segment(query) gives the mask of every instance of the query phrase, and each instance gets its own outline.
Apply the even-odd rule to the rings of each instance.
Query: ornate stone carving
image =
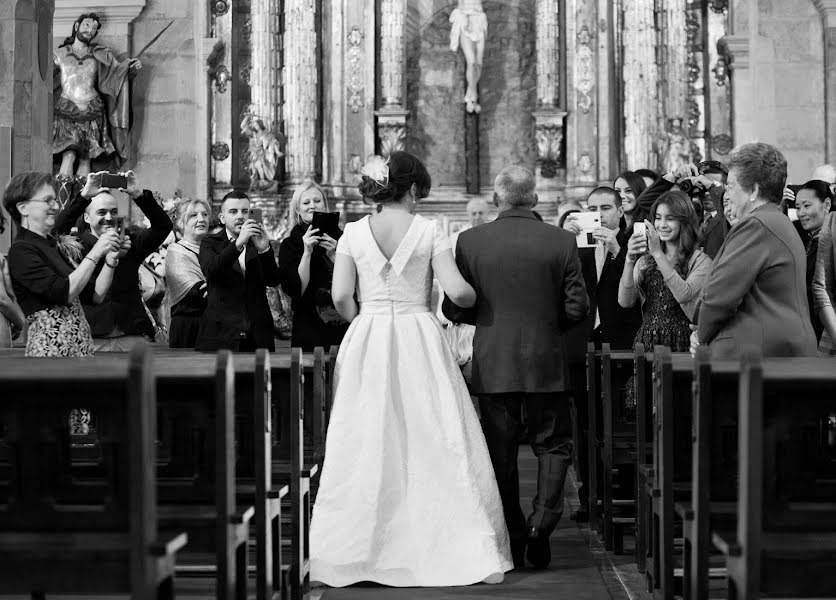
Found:
[[[725,13],[728,9],[728,0],[709,0],[708,5],[711,10],[716,13],[720,14]]]
[[[352,111],[357,114],[364,104],[363,63],[363,51],[362,44],[364,36],[358,27],[354,26],[347,36],[348,46],[347,54],[348,64],[348,89],[349,93],[348,104]]]
[[[229,157],[230,153],[230,149],[227,143],[222,142],[218,142],[213,144],[211,150],[211,154],[212,158],[216,161],[224,161]]]
[[[584,113],[589,113],[593,102],[591,94],[594,88],[595,83],[594,54],[591,47],[592,36],[587,26],[583,25],[579,31],[577,37],[577,42],[575,62],[576,85],[577,95],[577,104],[580,110]]]
[[[383,107],[401,107],[403,98],[404,64],[404,34],[405,12],[405,0],[383,0],[381,4],[381,87]]]
[[[251,82],[251,75],[252,67],[249,62],[244,62],[240,67],[239,73],[241,82],[245,85],[249,86]]]
[[[581,154],[578,160],[577,166],[579,171],[584,174],[589,174],[593,167],[593,163],[590,154],[586,152]]]
[[[691,143],[684,130],[682,121],[678,118],[670,118],[667,125],[665,147],[663,156],[662,167],[664,171],[670,173],[675,171],[680,167],[691,162]]]
[[[383,156],[388,156],[394,152],[404,150],[404,142],[406,135],[406,128],[405,123],[387,122],[378,122],[378,133],[380,141],[380,154]]]
[[[268,128],[263,117],[252,112],[253,106],[244,113],[241,123],[241,132],[249,141],[246,157],[247,161],[242,163],[250,175],[251,181],[250,190],[273,191],[279,186],[275,178],[280,159],[283,155],[281,148],[283,140],[281,134]]]
[[[213,0],[211,4],[212,4],[212,11],[213,15],[217,17],[225,15],[229,11],[230,7],[230,2],[227,0]]]
[[[251,17],[244,26],[250,30],[251,44],[251,65],[249,61],[241,68],[243,82],[250,86],[251,107],[247,112],[261,120],[265,131],[281,136],[277,129],[279,118],[279,87],[281,75],[279,64],[279,52],[280,0],[251,0]],[[246,115],[242,115],[241,122],[245,120]]]
[[[714,135],[712,139],[712,146],[715,152],[720,155],[726,155],[730,153],[733,148],[733,141],[731,136],[727,134]]]
[[[725,57],[721,55],[718,58],[712,70],[715,78],[715,81],[718,87],[725,87],[728,77],[728,69]]]
[[[207,57],[206,59],[207,71],[209,78],[214,81],[218,92],[222,93],[226,91],[226,85],[229,80],[229,73],[227,68],[222,62],[225,50],[225,46],[223,40],[218,40]]]
[[[541,168],[541,173],[544,178],[553,178],[556,176],[563,159],[562,151],[563,135],[563,130],[562,126],[548,125],[536,127],[536,137],[538,152],[538,161]]]
[[[538,0],[537,5],[536,31],[537,65],[537,96],[538,106],[545,108],[553,108],[558,106],[559,98],[559,51],[560,35],[559,2],[555,0]]]
[[[319,108],[318,77],[317,8],[320,3],[316,0],[285,0],[284,61],[284,90],[285,94],[284,113],[287,142],[286,149],[288,172],[292,182],[297,183],[316,175],[316,159],[319,148],[319,139],[317,127]]]
[[[253,35],[253,21],[251,18],[247,18],[242,25],[241,29],[242,39],[247,45],[251,44]],[[261,10],[261,6],[258,5],[264,5],[264,2],[254,2],[253,6]]]

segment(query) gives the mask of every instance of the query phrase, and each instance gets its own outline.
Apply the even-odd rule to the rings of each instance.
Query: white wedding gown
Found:
[[[340,347],[335,374],[335,398],[327,435],[325,458],[311,524],[311,579],[332,586],[345,586],[366,580],[392,586],[453,586],[502,581],[503,573],[512,569],[509,540],[498,490],[486,443],[466,386],[436,315],[431,312],[432,257],[450,247],[447,239],[432,222],[417,215],[390,261],[382,254],[370,229],[369,218],[347,225],[336,252],[354,257],[360,313],[352,322]]]

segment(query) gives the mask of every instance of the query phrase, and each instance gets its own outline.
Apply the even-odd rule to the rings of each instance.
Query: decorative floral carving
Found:
[[[689,52],[687,63],[688,73],[688,81],[689,85],[692,85],[698,81],[699,81],[701,69],[700,64],[697,57],[694,52]]]
[[[576,61],[575,67],[576,75],[576,87],[578,96],[577,105],[583,113],[589,113],[593,102],[591,93],[594,88],[595,77],[594,60],[594,55],[591,48],[592,36],[587,26],[583,25],[577,36]]]
[[[227,143],[222,142],[218,142],[213,144],[211,150],[211,154],[212,158],[216,161],[221,161],[225,160],[229,157],[230,153],[230,149]]]
[[[348,71],[348,86],[349,94],[348,104],[353,113],[357,113],[362,107],[364,103],[363,97],[364,87],[362,77],[362,62],[363,58],[362,43],[364,36],[358,27],[354,26],[347,36],[348,45],[347,56],[349,68]]]
[[[733,148],[733,141],[731,136],[727,134],[714,135],[712,139],[712,145],[715,152],[720,155],[726,155],[730,153]]]
[[[687,36],[689,46],[699,44],[700,40],[700,30],[701,32],[700,17],[695,10],[687,10],[685,19]]]
[[[230,7],[230,2],[227,0],[214,0],[212,3],[212,13],[217,17],[221,16],[225,14],[229,11]]]
[[[716,83],[718,87],[725,87],[728,76],[728,68],[725,56],[719,56],[717,61],[712,69],[713,75],[714,73]]]
[[[252,70],[250,62],[246,62],[241,65],[239,73],[240,73],[240,79],[243,84],[249,86],[251,81]]]
[[[538,161],[541,168],[541,173],[544,178],[554,178],[563,160],[562,143],[563,145],[563,127],[558,124],[538,124],[536,127],[536,138],[538,153]]]
[[[593,164],[589,153],[584,152],[579,158],[577,165],[580,172],[584,174],[588,174],[592,169]]]
[[[380,154],[383,156],[388,156],[394,152],[404,150],[404,143],[406,135],[406,127],[405,123],[383,122],[378,122],[378,133],[380,141]]]
[[[249,45],[251,43],[253,31],[253,23],[251,18],[247,18],[242,25],[241,30],[241,35],[244,42]]]
[[[708,5],[711,10],[716,13],[721,14],[726,12],[728,8],[728,0],[709,0]]]
[[[687,110],[687,121],[692,137],[695,129],[698,126],[701,113],[698,103],[694,97],[689,97],[686,102]]]

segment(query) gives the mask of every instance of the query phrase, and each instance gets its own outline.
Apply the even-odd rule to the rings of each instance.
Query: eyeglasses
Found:
[[[37,198],[33,198],[29,200],[30,202],[34,201],[43,202],[50,206],[56,206],[60,208],[60,202],[53,196],[47,196],[49,197]]]

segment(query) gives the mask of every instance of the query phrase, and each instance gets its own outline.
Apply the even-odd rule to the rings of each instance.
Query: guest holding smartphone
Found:
[[[669,346],[673,352],[687,352],[690,345],[690,326],[695,314],[703,283],[711,268],[712,260],[699,249],[699,224],[693,204],[687,194],[679,191],[671,191],[662,195],[651,208],[649,221],[634,224],[634,232],[628,243],[627,255],[618,291],[618,302],[623,308],[631,307],[640,299],[642,308],[642,323],[633,344],[642,343],[651,350],[657,344]]]
[[[338,227],[329,234],[313,227],[314,212],[329,212],[326,193],[316,182],[306,181],[295,192],[289,206],[289,236],[282,242],[279,253],[279,267],[283,274],[283,288],[292,301],[293,320],[291,344],[310,352],[317,346],[323,346],[327,351],[331,345],[339,345],[349,325],[338,313],[331,298],[331,287],[336,246],[341,233]]]

